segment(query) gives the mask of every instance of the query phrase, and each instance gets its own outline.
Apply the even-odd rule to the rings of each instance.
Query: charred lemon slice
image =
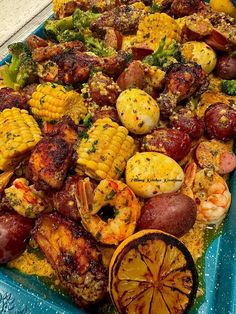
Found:
[[[109,291],[113,302],[119,313],[127,313],[134,314],[138,313],[145,314],[159,314],[186,313],[193,303],[196,295],[198,283],[198,277],[194,262],[189,252],[182,242],[170,235],[157,230],[143,230],[129,237],[118,246],[112,258],[109,269]]]

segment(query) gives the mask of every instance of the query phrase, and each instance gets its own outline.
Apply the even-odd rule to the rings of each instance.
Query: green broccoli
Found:
[[[65,31],[71,30],[74,28],[73,21],[73,17],[71,16],[58,20],[50,19],[45,22],[44,27],[45,32],[49,38],[56,40],[57,40],[57,36],[64,32]]]
[[[172,62],[176,60],[178,61],[181,59],[181,55],[179,46],[177,42],[173,40],[171,44],[165,50],[166,37],[163,37],[160,42],[158,49],[155,52],[148,56],[143,59],[143,62],[148,64],[152,66],[156,66],[161,68],[165,68]]]
[[[149,11],[151,12],[149,13],[154,13],[162,11],[161,10],[161,6],[159,4],[155,3],[153,3],[150,7]]]
[[[232,96],[236,96],[236,80],[222,80],[221,83],[221,89],[223,93],[224,91],[224,93]]]
[[[89,28],[93,22],[101,16],[102,15],[98,13],[94,13],[91,11],[87,11],[85,12],[81,10],[79,8],[74,12],[73,17],[74,28],[82,32],[87,28]]]
[[[17,42],[19,43],[14,43],[8,46],[9,51],[12,56],[11,63],[5,66],[4,67],[1,73],[2,74],[3,80],[6,85],[15,89],[18,89],[23,87],[27,84],[34,82],[37,77],[37,67],[35,62],[33,61],[30,50],[26,44],[21,42]]]
[[[97,38],[90,36],[85,36],[84,39],[84,44],[88,50],[99,56],[104,57],[108,57],[115,53],[115,51],[113,48],[109,47],[106,46],[103,41]]]
[[[81,32],[77,32],[79,31],[73,29],[71,30],[70,31],[69,29],[62,32],[57,35],[57,39],[59,42],[63,42],[78,41],[84,42],[84,36]]]
[[[56,40],[59,42],[65,42],[78,40],[84,43],[86,49],[90,51],[99,56],[106,57],[110,56],[114,53],[114,49],[107,47],[101,39],[95,38],[87,31],[93,21],[97,19],[101,15],[90,11],[84,12],[79,9],[77,9],[72,16],[59,20],[50,20],[46,22],[44,26],[46,34],[51,38]]]

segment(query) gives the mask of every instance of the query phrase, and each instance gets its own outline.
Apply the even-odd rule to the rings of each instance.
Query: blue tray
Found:
[[[230,187],[232,195],[232,204],[228,215],[225,220],[222,232],[211,244],[207,250],[205,257],[205,296],[200,307],[191,309],[190,314],[236,314],[236,173],[235,171],[230,180]],[[36,277],[24,275],[14,270],[1,267],[0,270],[0,314],[43,314],[47,313],[54,314],[71,313],[84,314],[85,312],[81,310],[68,298],[54,291]],[[43,37],[43,24],[32,33]],[[9,55],[0,62],[0,66],[11,60]]]

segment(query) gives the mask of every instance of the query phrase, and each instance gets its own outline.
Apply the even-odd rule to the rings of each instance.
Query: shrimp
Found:
[[[223,178],[214,171],[210,169],[206,168],[197,171],[197,165],[194,163],[190,163],[187,167],[185,171],[185,182],[181,191],[185,194],[191,197],[195,200],[197,207],[197,220],[204,223],[208,224],[212,224],[219,225],[225,217],[227,213],[230,206],[231,200],[231,194],[229,191],[227,184]]]
[[[181,187],[180,192],[188,196],[193,199],[194,199],[194,195],[192,189],[197,170],[197,166],[196,163],[192,162],[188,164],[185,169],[185,177],[183,185]]]
[[[21,215],[27,217],[31,218],[35,218],[42,212],[50,209],[50,204],[47,203],[44,197],[44,194],[40,191],[36,191],[32,185],[31,186],[27,185],[30,183],[26,179],[22,178],[18,178],[13,181],[11,186],[5,190],[5,194],[6,198],[13,209]]]
[[[197,205],[198,211],[197,215],[197,219],[208,224],[214,224],[219,225],[225,217],[227,213],[230,206],[231,200],[231,195],[229,191],[228,187],[224,179],[214,171],[205,168],[197,172],[194,183],[193,187],[193,191]]]
[[[94,191],[88,178],[79,182],[78,185],[77,201],[80,209],[81,220],[84,227],[89,232],[100,242],[104,244],[117,245],[129,236],[133,234],[136,226],[136,223],[140,215],[141,209],[141,205],[133,192],[127,185],[122,182],[109,179],[102,180]],[[106,221],[102,220],[98,214],[101,208],[109,205],[114,208],[115,218],[110,218]]]

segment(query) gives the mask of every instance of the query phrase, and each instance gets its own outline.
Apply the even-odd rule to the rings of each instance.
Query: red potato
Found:
[[[236,111],[227,105],[222,103],[216,103],[208,107],[206,111],[204,116],[205,124],[206,131],[209,138],[213,138],[218,139],[224,141],[226,141],[236,136]]]
[[[147,229],[158,229],[169,233],[173,235],[178,237],[182,236],[189,231],[194,224],[196,219],[197,211],[196,205],[194,201],[189,197],[181,193],[167,193],[163,194],[157,195],[147,201],[144,205],[142,209],[141,216],[138,223],[138,230]]]
[[[216,71],[216,75],[223,79],[229,80],[234,79],[236,79],[236,57],[232,57],[228,55],[225,55],[218,58],[215,70]]]
[[[203,134],[204,132],[204,122],[202,118],[200,118],[190,110],[187,109],[187,108],[183,108],[178,111],[178,112],[173,114],[170,118],[170,123],[172,127],[188,134],[191,138],[195,139],[199,139]]]
[[[183,159],[189,152],[191,148],[191,140],[188,134],[178,130],[174,130],[166,128],[159,128],[161,129],[154,130],[151,134],[147,134],[144,138],[142,147],[145,151],[149,151],[162,153],[172,158],[177,161]]]
[[[134,87],[142,89],[145,85],[145,75],[144,68],[143,64],[139,61],[133,61],[128,67],[128,68],[123,71],[119,77],[117,81],[117,83],[122,90],[124,90],[132,87],[133,88]]]
[[[97,72],[89,81],[89,92],[91,97],[96,104],[100,106],[106,106],[115,105],[117,99],[120,93],[120,89],[118,85],[114,81],[114,80],[101,72]]]
[[[6,263],[15,258],[19,255],[25,250],[27,242],[34,224],[34,220],[24,217],[14,212],[6,213],[0,216],[0,264]]]

